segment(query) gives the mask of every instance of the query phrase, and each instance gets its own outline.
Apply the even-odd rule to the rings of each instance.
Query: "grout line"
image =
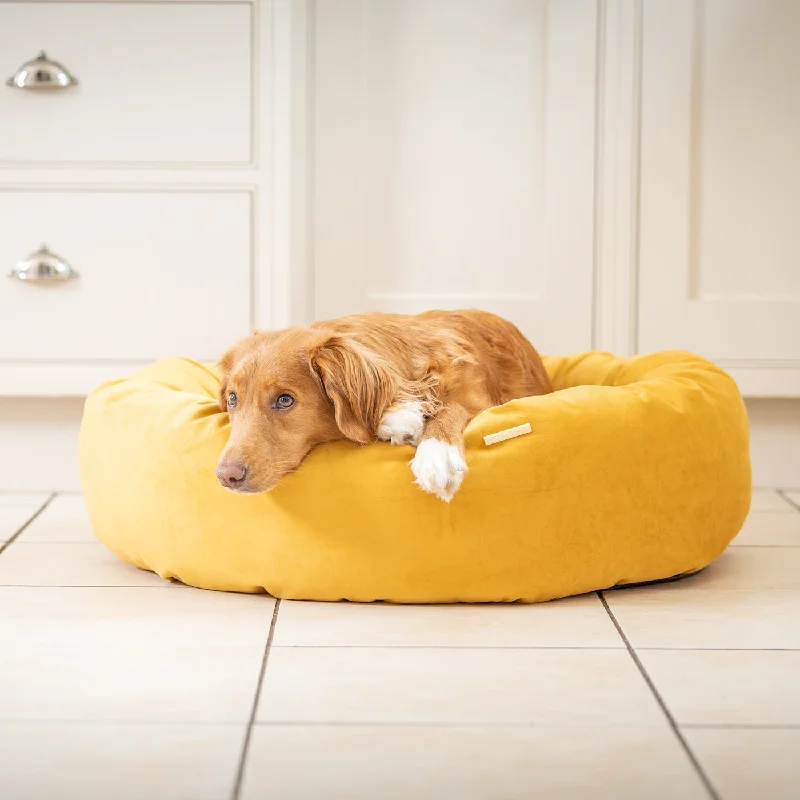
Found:
[[[198,588],[186,585],[178,586],[174,584],[163,586],[147,584],[146,585],[130,584],[113,585],[105,584],[19,584],[4,584],[0,583],[0,588],[94,588],[105,589],[109,588],[144,589],[152,589],[163,590],[170,589],[177,590],[183,587],[190,588]],[[252,595],[258,596],[257,592]],[[23,542],[17,545],[22,546]],[[10,540],[7,544],[11,544]]]
[[[178,726],[191,727],[195,726],[206,727],[227,727],[239,729],[246,721],[233,719],[171,719],[158,717],[151,719],[144,718],[92,717],[6,717],[0,716],[0,724],[9,725],[17,724],[28,725],[62,725],[94,727],[110,726],[121,727],[151,727],[173,727]]]
[[[734,544],[732,541],[727,547],[768,547],[800,547],[800,544]]]
[[[55,498],[58,494],[54,492],[47,499],[37,511],[5,542],[0,544],[0,555],[39,517]]]
[[[635,648],[639,651],[692,652],[744,652],[748,653],[757,652],[796,652],[800,651],[800,647],[720,647],[674,646],[672,647],[661,646],[657,647],[641,647]],[[765,590],[768,591],[783,591],[781,590]]]
[[[275,630],[281,600],[276,598],[275,605],[263,656],[256,690],[250,715],[248,722],[231,798],[233,800],[238,800],[241,793],[245,768],[249,752],[249,748],[266,670]]]
[[[642,663],[612,611],[601,590],[596,594],[605,608],[612,622],[616,628],[637,668],[647,684],[673,732],[710,796],[714,800],[722,800],[720,796],[681,732],[674,718]]]
[[[420,644],[398,645],[349,645],[345,644],[321,645],[310,644],[290,645],[273,645],[271,649],[286,650],[290,649],[305,650],[331,649],[372,650],[484,650],[494,651],[498,650],[515,651],[601,651],[620,652],[626,649],[624,644],[612,646],[543,645],[442,645]],[[656,651],[727,652],[800,652],[800,647],[708,647],[686,646],[642,646],[636,650]]]
[[[712,729],[716,730],[720,729],[745,730],[795,730],[800,729],[800,724],[784,724],[732,723],[686,723],[681,725],[681,728],[695,730]]]
[[[572,723],[565,724],[529,721],[508,720],[492,721],[468,720],[431,720],[419,719],[397,720],[310,720],[267,720],[254,723],[256,727],[268,728],[315,727],[351,728],[393,728],[397,727],[420,728],[530,728],[544,730],[561,730],[579,727],[583,729],[596,729],[605,732],[611,729],[622,728],[627,730],[653,728],[648,724],[635,724],[619,721],[603,725]],[[758,724],[714,723],[690,723],[679,726],[684,730],[796,730],[800,729],[800,724]]]
[[[606,651],[619,652],[625,649],[623,645],[604,646],[550,645],[467,645],[412,644],[404,645],[354,645],[340,644],[320,645],[311,644],[301,645],[273,645],[271,649],[291,649],[306,650],[329,649],[378,650],[489,650],[573,650]]]
[[[180,590],[191,589],[210,593],[218,591],[223,594],[258,598],[275,599],[266,592],[245,592],[221,590],[209,590],[184,584],[174,584],[168,583],[163,586],[155,584],[80,584],[76,583],[70,584],[6,584],[0,583],[0,588],[40,588],[45,589],[66,588],[89,589],[106,589],[110,588],[129,589],[145,589],[164,590],[169,589]],[[99,2],[106,0],[95,0]]]
[[[434,720],[420,719],[398,720],[311,720],[267,720],[253,723],[253,727],[268,728],[312,727],[355,728],[392,728],[396,727],[421,728],[526,728],[562,730],[576,727],[595,728],[605,731],[616,728],[635,729],[653,728],[648,724],[633,724],[619,721],[604,725],[565,724],[533,721],[504,720],[496,721],[472,720]],[[94,718],[0,717],[0,724],[46,725],[100,727],[218,727],[239,728],[243,721],[212,719],[172,719],[156,718],[152,719],[108,718]],[[800,724],[716,723],[686,723],[679,727],[684,730],[800,730]]]
[[[29,490],[7,489],[0,489],[0,497],[13,497],[37,495],[46,496],[54,494],[64,494],[64,492],[57,490]],[[49,2],[51,0],[45,0]]]
[[[653,729],[654,725],[616,721],[603,725],[591,723],[556,723],[532,721],[506,720],[493,721],[471,720],[453,720],[443,719],[439,720],[417,719],[408,719],[384,720],[379,719],[349,720],[267,720],[255,723],[256,727],[265,728],[316,727],[349,728],[463,728],[471,729],[502,728],[552,730],[593,729],[605,732],[616,729],[628,730],[632,729]]]
[[[776,491],[779,496],[794,509],[797,511],[800,511],[800,504],[796,503],[783,489],[777,489]]]
[[[55,539],[53,540],[27,541],[18,543],[21,545],[33,546],[38,545],[91,545],[104,544],[97,539],[93,540],[81,540]],[[93,1],[100,1],[104,2],[106,0],[90,0]]]
[[[754,544],[750,543],[746,544],[731,544],[728,546],[736,550],[751,549],[758,549],[766,547],[783,548],[796,548],[800,547],[800,544],[772,545]],[[783,518],[791,518],[791,511],[788,515],[781,512],[775,512],[781,514]],[[617,588],[625,588],[624,586],[622,587],[614,587]],[[605,588],[603,591],[608,591]],[[692,577],[691,575],[686,577]]]
[[[791,503],[785,503],[785,507],[766,509],[759,509],[751,508],[747,519],[754,517],[770,517],[791,515],[793,513],[797,510],[793,502]],[[97,2],[102,0],[91,0]]]

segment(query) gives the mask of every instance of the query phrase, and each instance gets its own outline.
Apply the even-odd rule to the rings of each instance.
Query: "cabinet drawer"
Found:
[[[94,192],[0,191],[0,217],[4,222],[5,235],[0,238],[0,361],[146,361],[172,355],[184,355],[200,360],[216,359],[230,342],[249,332],[251,320],[251,198],[249,192]],[[26,282],[8,273],[16,263],[44,243],[80,273],[77,279],[64,282]]]
[[[0,92],[0,161],[22,163],[43,162],[161,164],[197,163],[242,164],[251,160],[251,3],[142,3],[0,2],[0,68],[3,81]],[[60,89],[20,89],[4,84],[23,63],[35,58],[40,50],[65,67],[79,80],[76,85]]]

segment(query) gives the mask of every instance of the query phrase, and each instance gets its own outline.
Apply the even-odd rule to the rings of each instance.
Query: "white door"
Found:
[[[314,317],[325,318],[368,309],[408,313],[434,308],[480,307],[510,318],[545,352],[570,352],[592,347],[594,149],[596,5],[592,0],[423,0],[327,0],[316,5],[313,47],[313,175],[312,182]]]
[[[638,344],[640,352],[674,347],[695,350],[729,368],[746,394],[800,394],[800,16],[800,2],[790,0],[645,0],[643,53],[640,250]]]

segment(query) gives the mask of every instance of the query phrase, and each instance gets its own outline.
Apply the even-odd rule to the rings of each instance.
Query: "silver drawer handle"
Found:
[[[36,58],[25,63],[7,81],[7,85],[22,89],[63,89],[78,83],[77,78],[70,73],[63,65],[56,61],[49,59],[44,51],[40,51]]]
[[[46,245],[42,245],[39,250],[17,264],[9,274],[9,278],[14,278],[27,283],[56,283],[70,281],[79,278],[79,273],[71,267],[69,263],[49,250]]]

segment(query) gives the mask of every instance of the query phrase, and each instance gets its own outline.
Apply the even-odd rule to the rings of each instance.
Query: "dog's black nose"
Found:
[[[246,479],[248,470],[246,466],[242,464],[233,462],[227,462],[218,465],[216,474],[221,484],[227,488],[231,489],[235,489],[241,486]]]

